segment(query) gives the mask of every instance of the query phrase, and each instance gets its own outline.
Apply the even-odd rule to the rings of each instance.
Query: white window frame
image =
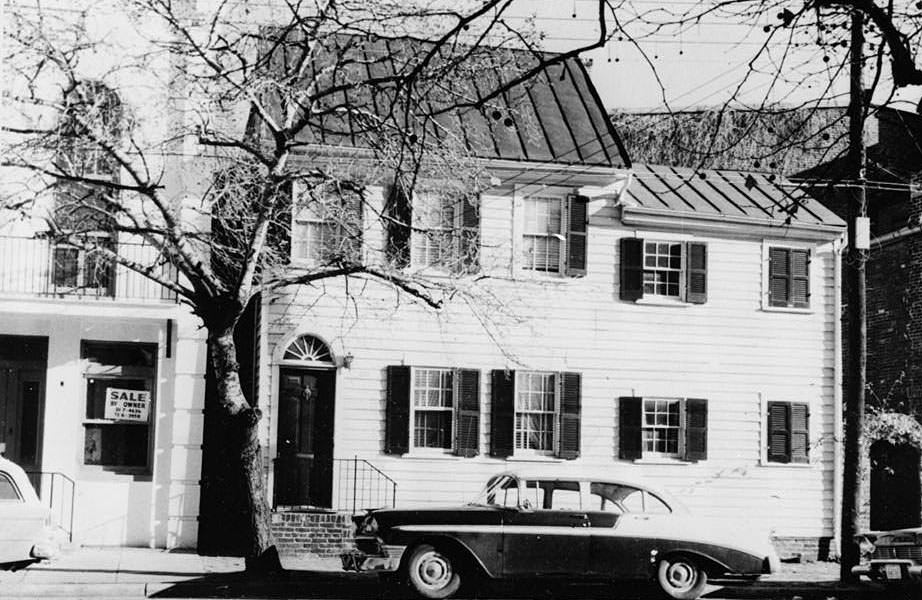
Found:
[[[524,193],[521,202],[521,208],[520,231],[518,235],[518,245],[515,249],[518,269],[516,270],[541,276],[566,276],[568,218],[567,203],[567,194],[563,192],[546,192]],[[544,200],[557,202],[560,210],[560,232],[530,232],[527,228],[526,211],[526,203],[531,200]],[[526,237],[535,237],[556,238],[560,243],[556,270],[545,271],[536,269],[529,265],[525,258],[525,241]]]
[[[513,432],[513,456],[555,456],[558,451],[561,392],[561,386],[562,378],[560,372],[550,371],[523,371],[517,370],[515,374],[516,378],[514,389]],[[553,411],[528,411],[520,410],[519,406],[520,394],[522,390],[520,383],[520,377],[533,375],[552,376],[551,386],[553,393]],[[518,443],[519,433],[521,431],[518,424],[520,414],[551,414],[551,438],[549,448],[545,449],[538,449],[520,448]]]
[[[672,295],[646,291],[646,281],[644,281],[644,298],[650,298],[661,300],[684,302],[686,301],[686,296],[687,242],[682,240],[651,239],[643,238],[642,259],[643,275],[645,279],[647,271],[655,271],[659,270],[674,271],[672,268],[664,269],[657,267],[647,269],[646,265],[647,251],[647,244],[660,244],[679,245],[680,264],[678,270],[679,277],[678,284],[678,295]]]
[[[455,451],[456,418],[456,404],[458,397],[458,369],[430,366],[415,366],[411,368],[409,403],[410,407],[409,422],[409,448],[412,453],[450,454]],[[417,375],[426,371],[438,371],[442,373],[448,373],[451,377],[450,395],[451,407],[427,407],[418,409],[416,405]],[[416,412],[448,412],[450,417],[449,445],[445,447],[439,447],[417,446],[416,441]]]
[[[642,452],[641,459],[664,459],[677,460],[681,461],[685,454],[686,407],[686,397],[649,396],[641,396],[642,420]],[[655,426],[647,426],[646,419],[648,413],[646,405],[647,401],[665,401],[677,403],[679,412],[678,416],[679,422],[676,428],[678,437],[677,450],[675,453],[666,452],[648,451],[646,447],[646,431],[651,429],[664,428],[670,428],[672,427]]]
[[[297,200],[303,193],[301,181],[294,180],[292,184],[291,220],[290,227],[291,234],[290,253],[290,260],[293,265],[310,266],[320,263],[326,258],[322,255],[318,256],[307,255],[302,257],[299,249],[309,250],[311,241],[310,236],[310,226],[315,224],[318,228],[331,227],[338,230],[336,235],[342,235],[343,224],[323,217],[310,205],[299,208]],[[322,253],[324,246],[321,238],[320,252]],[[358,244],[364,245],[364,235]],[[363,211],[364,207],[364,201],[361,205]],[[362,246],[357,251],[362,252]]]

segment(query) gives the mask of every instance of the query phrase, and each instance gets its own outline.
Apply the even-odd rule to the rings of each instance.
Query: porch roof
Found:
[[[660,165],[633,165],[633,180],[627,191],[627,206],[647,210],[731,220],[741,220],[763,225],[829,228],[845,228],[845,222],[807,193],[807,189],[783,178],[763,173],[713,169],[697,170]]]

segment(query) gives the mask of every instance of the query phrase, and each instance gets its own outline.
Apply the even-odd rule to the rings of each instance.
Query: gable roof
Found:
[[[781,178],[772,180],[767,174],[717,169],[697,170],[659,165],[635,165],[633,179],[626,193],[625,210],[637,213],[648,212],[733,221],[755,225],[842,229],[846,223],[808,194],[807,190]]]
[[[540,65],[535,53],[501,48],[482,48],[478,57],[458,59],[458,48],[449,55],[437,57],[449,64],[448,77],[424,82],[422,108],[439,110],[438,104],[444,102],[444,112],[426,120],[425,115],[409,114],[407,127],[437,143],[449,135],[460,141],[477,158],[616,168],[630,167],[630,161],[582,62],[574,58],[539,68],[534,76],[493,98],[486,98],[499,86]],[[366,106],[373,115],[364,119],[353,110],[323,112],[312,118],[296,139],[298,143],[343,148],[372,148],[379,132],[368,126],[375,118],[388,117],[387,112],[406,107],[394,93],[394,82],[370,83],[408,72],[432,47],[433,43],[409,38],[330,36],[322,40],[323,50],[315,53],[310,71],[328,79],[323,85],[345,88],[327,101],[328,105]],[[291,61],[298,51],[298,41],[284,43],[283,60]]]

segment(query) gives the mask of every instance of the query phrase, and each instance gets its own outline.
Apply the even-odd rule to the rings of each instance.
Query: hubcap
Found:
[[[667,579],[670,585],[678,589],[683,589],[692,587],[696,580],[696,570],[694,566],[686,563],[679,562],[671,564],[667,571]]]
[[[439,589],[445,587],[450,581],[452,577],[452,572],[450,563],[445,557],[436,552],[428,552],[421,557],[418,563],[417,572],[419,576],[419,580],[426,586],[433,589]]]

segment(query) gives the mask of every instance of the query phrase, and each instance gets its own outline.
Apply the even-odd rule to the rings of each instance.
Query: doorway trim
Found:
[[[336,429],[337,417],[340,401],[340,388],[338,374],[340,359],[327,339],[311,331],[295,330],[283,338],[273,349],[271,362],[269,366],[269,413],[267,455],[270,462],[267,469],[268,474],[267,485],[270,506],[275,507],[275,459],[278,453],[278,421],[280,408],[279,401],[280,373],[283,368],[291,368],[334,372],[334,405],[333,420],[334,462],[336,449]],[[308,336],[324,344],[330,357],[330,361],[296,360],[283,358],[290,346],[298,340]],[[334,489],[333,503],[336,501]]]

